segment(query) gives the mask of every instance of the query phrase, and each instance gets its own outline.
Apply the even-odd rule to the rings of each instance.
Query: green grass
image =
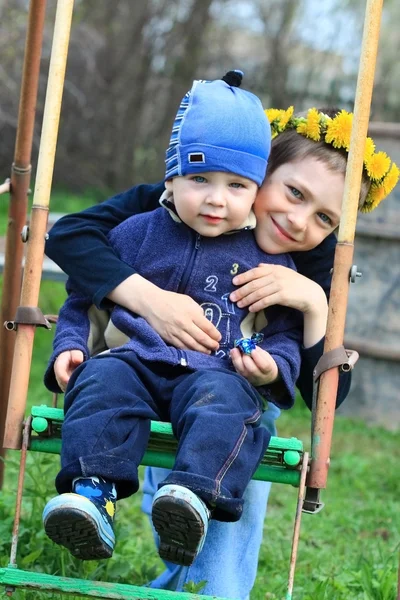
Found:
[[[50,212],[65,213],[80,211],[93,205],[106,198],[93,190],[89,190],[77,196],[76,194],[61,190],[56,190],[51,192],[50,205]],[[5,194],[6,195],[0,196],[0,236],[4,236],[6,233],[9,208],[9,196]],[[29,195],[28,204],[28,217],[33,199],[33,193]]]
[[[304,515],[295,582],[294,600],[395,600],[400,537],[399,470],[400,453],[399,434],[368,426],[361,421],[338,417],[336,421],[328,488],[323,495],[325,509],[318,515]],[[18,564],[21,568],[65,576],[144,584],[161,572],[162,564],[154,548],[149,524],[140,511],[140,493],[119,503],[116,525],[117,544],[113,559],[108,561],[81,562],[73,558],[65,551],[53,545],[44,534],[41,523],[41,512],[46,501],[54,495],[54,478],[58,469],[59,457],[29,453],[28,460],[18,556]],[[285,593],[297,489],[275,484],[271,492],[257,579],[251,600],[283,600]],[[19,453],[10,451],[7,456],[5,485],[0,495],[0,566],[8,565]],[[38,328],[36,333],[28,401],[29,405],[51,401],[50,395],[41,384],[50,350],[52,333]],[[309,447],[310,416],[300,401],[294,409],[279,419],[279,435],[301,437]],[[65,295],[63,285],[46,281],[42,283],[40,305],[44,313],[56,313]],[[50,596],[41,593],[17,591],[14,599],[41,600]],[[198,581],[187,587],[195,591]],[[51,598],[59,598],[59,594],[52,594]]]
[[[376,428],[368,428],[360,421],[340,417],[336,419],[328,486],[322,497],[326,505],[319,515],[303,515],[294,597],[298,600],[330,599],[341,600],[395,600],[400,539],[400,527],[398,493],[398,464],[400,456],[399,435]],[[254,598],[262,598],[262,590],[271,593],[267,598],[280,599],[284,597],[285,581],[290,548],[291,523],[296,491],[273,485],[265,527],[265,532]],[[308,440],[309,419],[306,412],[300,406],[290,413],[283,415],[279,423],[279,433],[285,436],[295,434],[303,440]]]

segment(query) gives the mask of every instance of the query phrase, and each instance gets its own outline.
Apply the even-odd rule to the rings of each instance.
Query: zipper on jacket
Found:
[[[184,293],[187,283],[191,274],[196,257],[197,252],[200,246],[201,236],[197,232],[195,238],[195,243],[190,257],[188,261],[180,283],[177,292],[180,293]]]
[[[177,349],[178,356],[179,358],[179,362],[180,366],[188,367],[188,363],[185,352],[179,349]]]

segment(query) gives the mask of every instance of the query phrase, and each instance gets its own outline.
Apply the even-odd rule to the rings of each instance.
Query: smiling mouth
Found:
[[[280,234],[286,238],[291,241],[297,242],[299,240],[297,240],[293,237],[284,229],[271,217],[271,219],[273,223],[280,233]]]

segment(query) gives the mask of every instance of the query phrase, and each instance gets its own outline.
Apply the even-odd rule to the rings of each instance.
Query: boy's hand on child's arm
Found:
[[[221,334],[216,328],[204,315],[203,309],[193,299],[186,295],[168,291],[160,290],[157,302],[152,295],[151,305],[149,304],[144,317],[166,342],[172,345],[176,348],[193,350],[209,354],[214,350],[218,350]]]
[[[251,312],[257,312],[273,305],[281,305],[297,309],[305,313],[316,313],[328,303],[322,287],[315,282],[290,268],[279,265],[275,265],[260,263],[258,266],[233,278],[234,285],[241,286],[230,295],[231,300],[238,303],[239,308],[248,306]]]
[[[204,315],[203,309],[191,298],[183,294],[167,291],[161,289],[138,274],[133,274],[113,290],[109,298],[115,302],[142,316],[161,337],[164,341],[176,348],[194,350],[208,354],[218,349],[221,336],[218,330]]]
[[[245,378],[253,385],[257,387],[258,386],[266,385],[274,382],[278,379],[279,375],[277,364],[270,354],[261,348],[256,346],[256,349],[251,352],[251,355],[242,354],[238,348],[233,348],[230,352],[231,359],[236,371]]]
[[[69,380],[73,372],[84,360],[84,356],[82,350],[72,350],[63,352],[58,356],[54,364],[54,369],[55,377],[60,388],[64,392],[67,386]]]
[[[239,307],[249,306],[250,312],[255,312],[276,304],[296,309],[302,311],[304,315],[304,326],[303,343],[306,348],[312,347],[325,336],[328,311],[328,304],[324,290],[314,281],[287,267],[276,265],[260,264],[259,266],[235,277],[233,283],[241,286],[230,295],[231,301],[237,301]]]

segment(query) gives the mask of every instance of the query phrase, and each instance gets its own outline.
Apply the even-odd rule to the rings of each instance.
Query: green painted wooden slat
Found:
[[[31,439],[30,449],[32,450],[52,453],[60,453],[61,443],[61,439],[54,437],[48,437],[33,436]],[[271,438],[271,442],[266,454],[265,460],[269,459],[271,462],[275,456],[280,456],[282,451],[291,450],[290,441],[283,438]],[[159,452],[175,452],[177,443],[175,439],[171,440],[172,441],[164,446],[156,441],[154,438],[150,440],[150,449],[153,445]],[[295,444],[296,450],[298,450],[298,444]],[[302,450],[298,452],[302,453]]]
[[[64,421],[64,412],[62,408],[58,408],[52,407],[45,405],[40,405],[31,407],[31,414],[34,418],[35,416],[40,417],[45,417],[56,420],[60,421]]]
[[[216,600],[216,596],[208,596],[189,593],[177,592],[173,592],[165,590],[157,590],[146,587],[142,587],[125,584],[113,583],[109,583],[53,576],[41,573],[24,571],[13,567],[0,568],[0,585],[33,590],[34,589],[44,592],[58,592],[77,595],[115,600]],[[220,598],[217,600],[224,600]]]
[[[55,420],[61,422],[64,420],[64,414],[63,409],[51,407],[44,405],[33,406],[31,410],[32,417],[43,417]],[[281,448],[287,450],[294,450],[303,451],[303,445],[300,439],[294,438],[281,438],[272,436],[270,444],[270,447]],[[151,421],[151,430],[152,434],[157,434],[169,436],[172,435],[172,427],[170,423]]]
[[[288,468],[282,465],[273,465],[261,464],[253,475],[253,479],[285,484],[291,485],[295,487],[299,487],[300,477],[300,471]],[[174,454],[168,454],[157,451],[147,450],[142,460],[141,464],[148,466],[152,466],[172,469],[174,462]],[[36,437],[31,439],[30,450],[39,452],[59,454],[61,449],[61,440],[56,438],[42,438]]]
[[[296,450],[303,453],[303,443],[298,438],[283,438],[272,436],[270,441],[269,450]],[[62,423],[64,419],[63,409],[50,407],[44,405],[32,407],[31,411],[32,417],[43,417]],[[170,423],[151,421],[151,429],[152,437],[156,439],[165,437],[166,440],[170,440],[173,435],[172,431],[172,427]],[[175,444],[175,438],[171,439]]]
[[[298,487],[300,480],[300,473],[296,465],[300,463],[303,450],[303,443],[296,438],[281,438],[273,436],[264,457],[253,478],[260,480],[287,484]],[[177,445],[177,441],[173,435],[171,423],[152,421],[149,445],[142,461],[142,465],[169,468],[173,467]],[[43,405],[32,407],[33,425],[36,421],[40,426],[36,428],[39,433],[43,432],[43,421],[46,419],[52,422],[55,427],[54,435],[48,437],[44,435],[32,436],[30,444],[30,450],[51,453],[60,453],[61,449],[60,428],[64,418],[63,409]],[[285,463],[285,456],[287,452],[290,459],[289,464]]]

